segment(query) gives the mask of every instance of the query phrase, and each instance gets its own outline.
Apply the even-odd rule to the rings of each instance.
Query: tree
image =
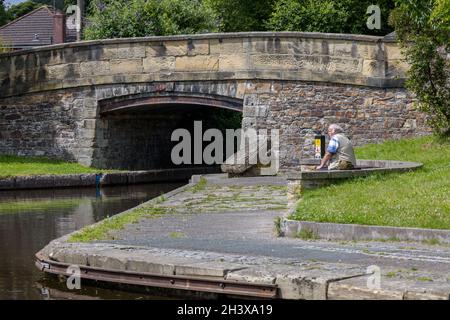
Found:
[[[58,9],[63,10],[64,8],[64,0],[33,0],[33,2],[37,3],[42,6],[43,5],[54,6]]]
[[[397,8],[391,13],[390,21],[395,28],[397,37],[405,55],[406,59],[410,66],[407,76],[406,87],[415,94],[418,100],[418,108],[429,115],[429,123],[436,133],[443,136],[450,136],[450,81],[449,77],[450,67],[449,55],[450,23],[450,0],[397,0]]]
[[[212,32],[217,31],[215,13],[200,0],[93,0],[90,5],[89,9],[91,13],[88,19],[89,22],[84,34],[85,39],[119,38],[126,37],[139,37],[157,35],[165,35],[188,34],[207,32]]]
[[[4,2],[4,0],[0,0],[0,26],[1,26],[7,23],[9,19],[7,14]]]
[[[205,0],[206,4],[214,10],[219,20],[219,30],[222,32],[232,32],[255,31],[262,31],[266,30],[265,22],[271,15],[275,2],[275,0],[261,0],[257,1],[251,0]]]
[[[394,7],[394,0],[343,0],[339,1],[327,0],[277,0],[273,11],[266,24],[269,30],[278,31],[296,31],[319,32],[383,35],[385,35],[393,30],[387,23],[388,19],[389,13]],[[367,9],[372,4],[379,5],[381,12],[381,28],[370,30],[366,24],[368,18]]]
[[[13,5],[9,8],[7,12],[9,22],[10,21],[12,21],[42,6],[43,5],[30,0],[29,0],[15,5]]]

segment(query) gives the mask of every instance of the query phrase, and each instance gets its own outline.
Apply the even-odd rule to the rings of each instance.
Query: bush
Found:
[[[234,32],[257,31],[262,31],[266,30],[265,21],[269,18],[272,13],[276,0],[260,0],[256,1],[252,0],[204,0],[206,4],[212,8],[218,17],[219,29],[222,32]]]
[[[95,39],[171,35],[200,33],[216,31],[216,19],[213,11],[200,0],[132,0],[128,1],[114,0],[96,0],[91,2],[89,10],[91,14],[88,18],[88,26],[86,27],[84,35],[85,39]]]
[[[397,0],[398,7],[391,13],[390,22],[395,28],[398,39],[410,66],[406,87],[414,93],[418,100],[417,107],[429,115],[429,124],[438,135],[450,136],[450,81],[449,76],[450,66],[448,57],[450,29],[450,0],[418,0],[414,2],[403,0]]]
[[[277,0],[274,10],[270,18],[266,23],[269,30],[280,31],[294,31],[317,32],[340,33],[364,34],[385,35],[393,30],[387,23],[390,10],[394,9],[394,4],[392,0],[380,0],[375,2],[370,0],[344,0],[340,1],[326,0]],[[369,15],[366,12],[369,5],[376,4],[381,8],[381,30],[371,30],[367,28],[366,23]]]

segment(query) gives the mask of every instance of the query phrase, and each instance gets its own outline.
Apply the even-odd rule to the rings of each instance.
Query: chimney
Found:
[[[55,13],[53,16],[53,42],[54,44],[63,43],[65,42],[66,34],[65,15],[60,13]]]

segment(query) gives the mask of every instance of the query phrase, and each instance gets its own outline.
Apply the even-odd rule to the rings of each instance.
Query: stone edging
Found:
[[[54,50],[55,49],[79,47],[94,45],[113,44],[129,43],[150,42],[170,41],[191,40],[214,39],[219,38],[223,39],[230,38],[247,38],[270,37],[277,37],[284,38],[297,37],[321,39],[346,40],[353,41],[380,42],[396,42],[396,40],[389,37],[387,37],[353,34],[327,33],[309,32],[291,32],[285,31],[283,32],[245,32],[223,33],[210,33],[183,35],[161,36],[126,38],[107,39],[95,40],[88,40],[77,42],[50,45],[20,50],[16,52],[0,53],[0,57],[7,56],[11,56],[34,52]]]
[[[432,229],[384,226],[376,226],[352,224],[326,223],[290,220],[283,217],[282,224],[282,230],[285,237],[296,237],[301,230],[305,230],[312,231],[317,238],[332,240],[386,240],[393,239],[405,241],[415,241],[436,240],[442,243],[450,243],[450,230]]]
[[[135,171],[111,173],[101,174],[102,173],[59,175],[45,175],[19,176],[7,178],[0,178],[0,190],[42,189],[51,188],[84,187],[89,187],[115,185],[121,185],[145,183],[158,182],[172,182],[184,180],[188,180],[194,174],[204,173],[206,171],[213,171],[206,168],[189,168],[187,169],[166,169],[146,171]]]
[[[332,170],[312,171],[290,170],[285,171],[289,185],[298,185],[305,189],[325,186],[344,179],[348,179],[360,177],[366,177],[375,174],[380,174],[405,172],[417,170],[423,167],[423,163],[387,160],[357,160],[357,166],[363,168],[356,170]],[[317,160],[305,160],[304,165],[317,164]],[[292,190],[296,190],[293,186]]]

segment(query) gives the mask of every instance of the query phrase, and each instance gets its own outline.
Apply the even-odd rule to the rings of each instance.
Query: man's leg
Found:
[[[354,168],[352,163],[347,161],[339,161],[339,163],[337,167],[338,170],[350,170]]]

